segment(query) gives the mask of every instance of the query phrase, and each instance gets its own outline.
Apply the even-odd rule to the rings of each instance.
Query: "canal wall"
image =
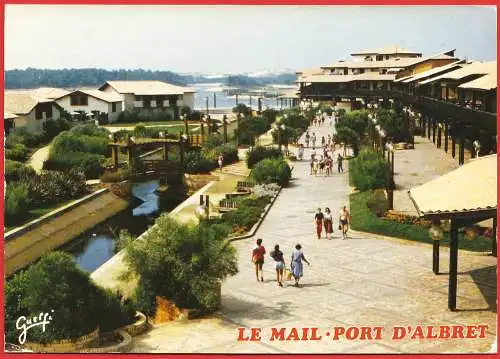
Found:
[[[77,236],[128,207],[129,201],[116,195],[108,189],[104,188],[41,217],[23,226],[6,233],[4,237],[4,261],[5,275],[9,276],[40,258],[43,254],[51,251],[70,241]]]

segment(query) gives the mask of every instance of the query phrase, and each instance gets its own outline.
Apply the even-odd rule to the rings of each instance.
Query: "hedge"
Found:
[[[265,159],[257,163],[252,170],[250,176],[253,179],[259,184],[276,183],[283,187],[287,186],[291,177],[291,170],[288,164],[284,159],[280,158],[273,158],[271,159]]]
[[[247,165],[249,169],[254,168],[255,164],[264,159],[269,158],[278,158],[282,157],[282,153],[279,149],[275,148],[269,148],[258,146],[247,152]]]

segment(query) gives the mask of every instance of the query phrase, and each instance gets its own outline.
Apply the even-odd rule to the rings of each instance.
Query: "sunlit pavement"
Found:
[[[335,227],[332,241],[315,239],[313,220],[315,209],[328,207],[333,210],[335,222],[340,207],[348,201],[348,174],[335,173],[330,177],[309,175],[309,161],[295,162],[294,179],[288,188],[283,189],[254,238],[235,242],[239,258],[239,273],[225,281],[222,288],[222,307],[215,317],[162,325],[135,339],[134,352],[158,352],[169,353],[190,352],[223,353],[461,353],[486,352],[495,340],[496,326],[496,257],[459,251],[459,264],[457,312],[447,310],[448,286],[448,250],[443,247],[441,255],[441,276],[432,273],[432,247],[427,245],[372,235],[351,233],[345,241]],[[273,260],[267,256],[264,268],[264,283],[257,282],[251,259],[251,250],[257,238],[262,238],[268,252],[278,243],[283,251],[288,265],[292,248],[298,243],[302,244],[304,253],[312,266],[305,265],[301,288],[296,288],[288,281],[283,289],[276,285]],[[393,326],[415,327],[419,325],[488,325],[485,339],[391,339]],[[318,341],[270,341],[271,328],[317,327],[322,339]],[[344,337],[332,341],[333,327],[384,326],[380,340],[348,340]],[[238,341],[238,327],[262,328],[261,341]],[[326,125],[311,130],[321,134],[328,132]],[[305,158],[309,158],[307,149]]]

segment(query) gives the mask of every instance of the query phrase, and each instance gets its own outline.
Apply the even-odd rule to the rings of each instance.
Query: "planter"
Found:
[[[123,330],[124,330],[129,334],[132,336],[136,336],[142,334],[148,330],[148,323],[146,315],[140,312],[136,312],[136,316],[137,320],[133,323],[124,327]]]
[[[99,328],[98,328],[86,335],[73,339],[67,339],[55,341],[48,344],[44,344],[32,342],[26,342],[24,346],[29,349],[35,352],[42,353],[60,353],[77,352],[85,348],[90,347],[99,343]]]

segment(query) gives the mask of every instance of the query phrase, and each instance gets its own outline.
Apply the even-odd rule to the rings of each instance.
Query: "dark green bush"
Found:
[[[50,158],[44,162],[43,169],[47,170],[64,171],[68,171],[72,169],[82,171],[88,179],[97,179],[102,174],[104,170],[103,166],[105,162],[105,157],[97,154],[78,152],[68,152],[70,153],[60,154]]]
[[[257,163],[253,168],[251,172],[251,177],[259,184],[276,183],[283,187],[287,186],[291,177],[291,170],[287,162],[280,158],[274,158],[270,159],[265,159]]]
[[[383,189],[378,189],[372,192],[371,191],[365,203],[372,213],[374,213],[377,217],[381,217],[385,215],[389,208],[387,199],[385,193]]]
[[[234,228],[239,227],[243,228],[245,231],[249,231],[252,227],[260,218],[262,212],[262,208],[255,206],[241,206],[237,209],[229,212],[224,213],[222,216],[222,220],[227,224]]]
[[[27,341],[47,343],[57,340],[75,338],[87,334],[100,326],[105,330],[111,330],[121,326],[129,319],[131,312],[129,305],[118,305],[118,297],[96,286],[86,273],[77,267],[76,263],[69,254],[61,252],[52,252],[43,256],[40,261],[30,267],[26,271],[16,275],[6,283],[5,293],[6,297],[6,333],[19,333],[15,326],[15,319],[22,315],[28,318],[38,315],[42,312],[49,312],[52,318],[50,325],[46,326],[44,333],[39,325],[28,332]]]
[[[334,141],[337,143],[343,143],[347,146],[350,146],[353,150],[354,156],[357,156],[359,153],[360,143],[360,139],[354,130],[348,127],[337,127],[337,132],[334,136]]]
[[[63,132],[55,138],[50,149],[50,158],[56,157],[61,154],[72,152],[80,152],[97,154],[102,155],[106,155],[107,151],[108,138],[103,136],[99,136],[87,135],[79,133]]]
[[[39,146],[43,141],[43,133],[36,133],[29,131],[27,128],[21,127],[19,128],[15,128],[11,131],[7,137],[6,143],[6,147],[10,148],[17,144],[22,144],[29,148],[33,148]]]
[[[109,133],[106,129],[99,127],[94,124],[88,124],[84,125],[79,125],[74,127],[69,130],[70,133],[75,134],[90,136],[108,138]]]
[[[23,162],[27,160],[28,159],[29,151],[27,147],[23,144],[22,143],[18,143],[16,144],[10,145],[10,147],[5,148],[5,158],[10,160]]]
[[[378,188],[384,188],[386,185],[388,166],[387,161],[383,158],[381,154],[370,149],[363,149],[356,158],[350,160],[349,167],[352,183],[356,188],[362,191],[372,190]]]
[[[217,163],[216,158],[211,159],[207,159],[202,153],[195,151],[191,151],[185,154],[184,162],[185,160],[186,173],[193,174],[204,173],[208,173],[216,168],[217,168]]]
[[[26,216],[28,212],[31,201],[29,189],[27,185],[23,183],[13,182],[15,183],[7,183],[5,194],[5,211],[4,216],[6,225],[10,225],[20,223]]]
[[[250,169],[254,167],[256,163],[264,159],[269,158],[279,158],[283,156],[280,150],[276,148],[269,148],[258,146],[247,152],[247,165]]]
[[[43,137],[45,142],[49,142],[56,136],[61,132],[69,130],[71,126],[69,121],[67,121],[63,119],[56,119],[58,120],[48,119],[50,120],[46,120],[43,124]]]
[[[203,144],[203,148],[209,150],[213,149],[224,144],[224,139],[222,135],[218,134],[212,134],[208,136]]]
[[[252,111],[251,108],[245,105],[240,103],[232,109],[232,112],[235,113],[240,113],[244,115],[246,118],[246,116],[250,116],[252,115]]]
[[[127,168],[123,168],[115,171],[105,171],[100,177],[100,181],[103,183],[112,183],[121,182],[126,180],[130,178],[131,174],[130,170]]]
[[[5,181],[10,182],[15,181],[19,181],[20,179],[32,176],[36,176],[36,172],[31,166],[27,166],[20,162],[10,160],[6,158],[5,163],[5,178],[4,176]]]
[[[204,224],[194,227],[179,223],[167,215],[158,217],[155,224],[140,241],[131,241],[127,242],[125,259],[132,273],[140,276],[140,283],[135,295],[135,299],[148,314],[153,315],[155,307],[154,300],[155,296],[161,296],[173,301],[181,308],[196,308],[205,311],[212,311],[217,309],[220,301],[219,290],[221,281],[228,276],[237,274],[237,259],[234,247],[224,240],[229,233],[225,227],[217,225],[211,226]]]

